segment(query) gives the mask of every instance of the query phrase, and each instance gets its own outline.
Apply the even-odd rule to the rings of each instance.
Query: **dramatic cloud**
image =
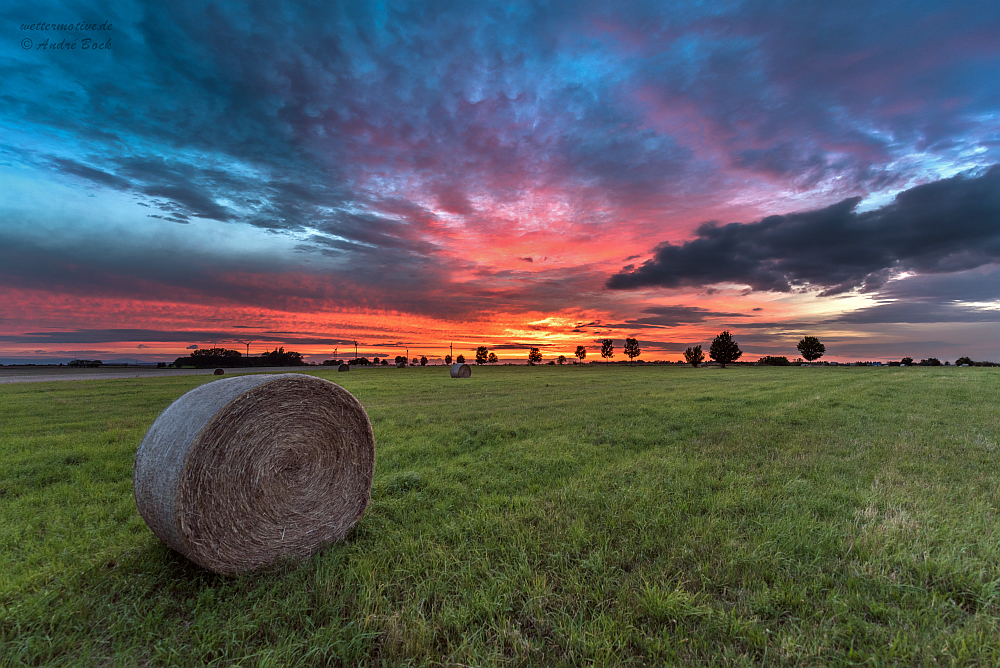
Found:
[[[94,331],[164,332],[236,331],[230,321],[315,332],[281,341],[333,341],[367,329],[393,341],[425,341],[438,349],[459,330],[479,340],[567,349],[598,320],[609,337],[644,328],[673,327],[678,341],[722,322],[764,330],[750,314],[762,301],[716,283],[736,283],[784,300],[767,314],[774,323],[829,319],[860,304],[826,300],[823,316],[807,317],[816,290],[828,296],[858,288],[885,299],[920,300],[919,290],[962,292],[960,287],[916,279],[960,273],[995,262],[996,168],[1000,155],[1000,53],[993,0],[803,3],[716,0],[688,5],[647,1],[521,3],[402,0],[386,4],[279,0],[236,5],[77,2],[59,7],[66,20],[109,21],[113,50],[99,53],[41,50],[42,42],[88,35],[18,30],[53,14],[51,2],[12,3],[5,15],[18,36],[1,44],[4,88],[0,98],[0,334],[10,346],[27,346],[35,333],[53,333],[43,346],[86,344]],[[604,289],[668,286],[671,297]],[[705,220],[757,222],[746,225],[698,225]]]
[[[820,210],[770,216],[751,224],[704,224],[697,229],[695,239],[679,244],[662,244],[655,249],[654,258],[637,267],[611,276],[606,283],[610,289],[627,289],[654,286],[670,288],[727,283],[745,284],[756,290],[786,292],[797,287],[822,288],[827,296],[859,288],[870,291],[880,288],[890,276],[901,272],[944,273],[970,269],[1000,260],[1000,164],[979,173],[967,173],[900,192],[891,204],[872,211],[857,212],[860,197],[850,198]]]

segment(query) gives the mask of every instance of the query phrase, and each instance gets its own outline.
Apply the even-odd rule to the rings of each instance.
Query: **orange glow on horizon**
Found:
[[[231,348],[245,354],[248,340],[251,356],[280,347],[301,352],[308,361],[353,358],[355,339],[359,356],[389,358],[409,352],[409,358],[426,356],[433,362],[441,361],[451,348],[471,361],[478,346],[486,345],[502,362],[525,363],[530,347],[540,348],[546,361],[563,355],[572,360],[578,344],[587,347],[587,362],[600,360],[600,339],[615,339],[616,360],[625,359],[622,350],[626,336],[638,338],[644,360],[682,361],[684,347],[701,344],[706,351],[715,334],[727,328],[738,338],[755,334],[739,326],[775,316],[775,311],[804,311],[793,295],[752,299],[765,306],[762,314],[707,318],[702,321],[669,326],[629,325],[613,313],[567,309],[557,312],[482,312],[477,320],[449,319],[381,311],[302,312],[231,305],[204,305],[108,298],[81,300],[75,297],[32,290],[20,290],[7,294],[9,304],[29,304],[41,314],[26,337],[37,341],[4,344],[2,354],[7,357],[54,357],[135,358],[167,362],[190,353],[190,346]],[[713,296],[712,313],[741,313],[749,299],[734,290]],[[773,335],[786,340],[785,352],[756,352],[753,343],[741,343],[746,360],[767,354],[783,354],[791,358],[798,356],[793,345],[802,332],[780,333],[780,326]],[[705,296],[693,293],[677,295],[670,303],[706,308]],[[831,330],[829,336],[850,338],[858,333]]]

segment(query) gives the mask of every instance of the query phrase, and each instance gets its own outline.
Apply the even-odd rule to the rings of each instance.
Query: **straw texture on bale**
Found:
[[[338,367],[338,372],[346,372],[350,371],[350,366],[347,364],[340,364]]]
[[[327,380],[301,374],[261,375],[237,376],[204,384],[180,397],[161,414],[148,431],[135,457],[134,488],[138,511],[152,531],[170,547],[202,567],[224,575],[252,570],[286,557],[306,557],[329,543],[341,540],[359,520],[370,499],[374,462],[374,439],[371,425],[363,406],[345,389]]]
[[[224,375],[225,371],[221,368],[218,368],[214,370],[214,375]]]
[[[467,364],[463,364],[456,363],[451,366],[450,372],[451,378],[471,378],[471,367]]]

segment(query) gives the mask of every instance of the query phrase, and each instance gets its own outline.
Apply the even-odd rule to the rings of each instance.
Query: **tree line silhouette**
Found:
[[[301,366],[307,365],[301,353],[279,347],[255,357],[245,356],[237,350],[214,347],[193,351],[189,356],[177,358],[172,366],[179,367],[185,366],[198,368],[229,367]],[[727,329],[715,337],[709,346],[708,357],[722,367],[737,362],[744,353]],[[805,361],[812,363],[825,356],[826,346],[816,336],[804,336],[797,344],[797,350]],[[686,348],[683,361],[697,368],[707,360],[701,344]],[[496,364],[500,361],[497,354],[484,345],[476,348],[474,358],[477,365]],[[915,362],[908,356],[897,362],[889,362],[888,366],[940,366],[947,363],[932,357]],[[400,354],[393,360],[398,367],[427,365],[430,360],[424,355],[410,359]],[[638,339],[625,338],[624,351],[631,364],[641,354]],[[787,357],[766,355],[758,359],[756,364],[770,366],[789,366],[793,363]],[[358,357],[345,361],[351,366],[389,365],[389,359]],[[614,339],[601,339],[600,354],[608,365],[615,356]],[[996,363],[987,361],[977,362],[966,356],[957,359],[954,366],[1000,366]],[[527,356],[528,365],[543,364],[543,355],[538,347],[531,347]],[[574,355],[577,359],[574,364],[583,362],[587,357],[587,346],[577,345]],[[101,361],[75,360],[69,366],[99,366]],[[560,355],[554,360],[547,361],[548,365],[563,365],[568,361],[566,355]],[[322,361],[323,366],[338,366],[345,362],[339,359]],[[444,356],[445,365],[452,365],[453,359],[450,353]],[[464,355],[460,354],[453,360],[461,364],[466,362]],[[859,365],[877,364],[872,362],[855,362]]]
[[[301,353],[293,351],[285,351],[282,346],[272,351],[267,351],[256,357],[249,357],[236,350],[213,347],[193,351],[189,356],[177,358],[173,365],[177,367],[192,366],[198,368],[225,367],[257,367],[280,366],[302,366],[307,365]]]

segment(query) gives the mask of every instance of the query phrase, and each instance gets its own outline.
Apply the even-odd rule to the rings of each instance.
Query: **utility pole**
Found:
[[[358,357],[358,343],[355,339],[354,341],[355,351],[356,352],[355,359],[359,358]]]

